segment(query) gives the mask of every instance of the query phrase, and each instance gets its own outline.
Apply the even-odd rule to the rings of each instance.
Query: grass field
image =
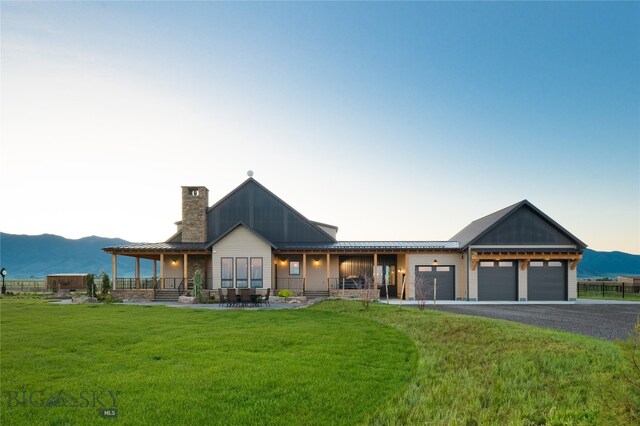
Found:
[[[117,393],[118,424],[604,424],[622,424],[627,421],[622,412],[629,390],[620,378],[621,352],[615,343],[506,322],[373,304],[366,312],[358,302],[334,301],[299,310],[244,311],[240,310],[219,311],[116,305],[52,305],[38,300],[1,300],[1,367],[2,400],[0,424],[93,424],[102,422],[90,391],[110,390]],[[23,394],[8,394],[15,390],[35,394],[35,405],[62,390],[68,394],[67,405],[83,405],[86,399],[89,406],[23,406],[17,403]],[[108,393],[101,400],[109,401]]]

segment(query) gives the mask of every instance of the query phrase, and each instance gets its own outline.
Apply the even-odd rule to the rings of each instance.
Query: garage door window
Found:
[[[544,265],[545,264],[541,261],[533,261],[531,262],[530,263],[530,267],[543,267]]]
[[[418,272],[430,272],[432,271],[432,267],[424,266],[418,266]]]
[[[480,267],[494,267],[494,262],[492,261],[481,261],[480,263]]]
[[[549,263],[548,261],[548,266],[551,267],[561,267],[563,266],[562,262],[554,261],[550,261]]]
[[[446,266],[442,266],[444,267],[436,267],[436,271],[439,272],[448,272],[450,271],[450,267]]]
[[[503,261],[499,262],[499,267],[513,267],[513,262],[507,261]]]

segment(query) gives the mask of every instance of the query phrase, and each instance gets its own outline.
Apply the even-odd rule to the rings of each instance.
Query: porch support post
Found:
[[[165,285],[164,278],[164,253],[161,253],[160,256],[160,273],[161,287],[163,290]]]
[[[327,286],[327,291],[331,292],[330,291],[330,255],[328,252],[326,255],[326,268]]]
[[[138,257],[136,257],[135,266],[135,271],[136,285],[136,289],[139,289],[140,287],[140,258]]]
[[[157,280],[157,262],[154,258],[153,263],[153,277],[154,287]]]
[[[112,254],[112,289],[116,291],[117,273],[117,254]]]
[[[185,291],[186,292],[188,285],[188,255],[185,253],[183,256],[184,261],[183,262],[183,275],[184,279]]]
[[[306,282],[306,261],[307,263],[306,257],[306,253],[303,253],[303,268],[302,272],[303,276],[303,293],[305,292]]]
[[[373,258],[373,281],[374,289],[377,289],[378,280],[377,273],[377,266],[378,260],[377,253],[374,253]]]

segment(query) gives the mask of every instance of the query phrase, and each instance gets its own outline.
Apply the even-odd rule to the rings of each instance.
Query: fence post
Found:
[[[604,298],[604,290],[605,292],[604,287],[604,282],[602,282],[602,298]]]
[[[623,300],[625,297],[625,284],[623,281],[622,286],[622,290]]]

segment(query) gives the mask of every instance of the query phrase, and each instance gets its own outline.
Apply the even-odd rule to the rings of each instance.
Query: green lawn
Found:
[[[218,311],[117,305],[52,305],[42,301],[4,299],[0,303],[0,324],[2,405],[1,424],[92,424],[110,421],[119,424],[502,424],[582,424],[625,423],[625,417],[617,417],[629,390],[619,378],[622,356],[616,343],[500,321],[374,304],[366,312],[358,302],[334,301],[299,310],[245,311],[240,310]],[[93,390],[117,391],[118,419],[102,421],[95,407],[50,407],[14,406],[21,395],[7,393],[19,390],[35,392],[35,402],[63,390],[72,397]]]

